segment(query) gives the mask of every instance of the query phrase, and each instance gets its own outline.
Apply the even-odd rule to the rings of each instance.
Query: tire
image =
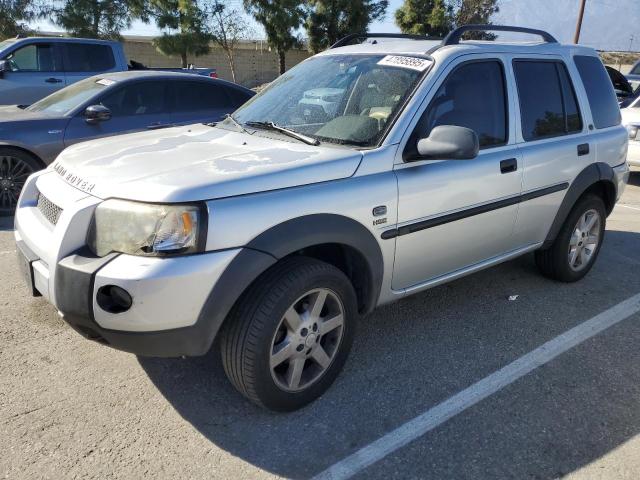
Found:
[[[580,280],[589,272],[596,260],[604,239],[606,223],[606,212],[604,202],[599,196],[588,194],[578,200],[565,221],[556,239],[549,249],[535,251],[535,261],[542,274],[549,278],[564,282],[574,282]],[[586,232],[582,231],[593,219],[596,223]]]
[[[20,150],[13,148],[0,148],[0,216],[4,217],[13,215],[16,207],[19,195],[29,175],[43,168],[43,166],[36,158],[29,154]]]
[[[282,261],[258,279],[241,298],[225,322],[221,335],[222,362],[227,376],[236,389],[254,403],[273,411],[294,411],[313,401],[325,392],[341,371],[350,351],[358,312],[355,291],[348,278],[334,266],[308,257],[293,257]],[[319,316],[312,308],[325,299]],[[339,315],[342,315],[342,324],[338,325]]]

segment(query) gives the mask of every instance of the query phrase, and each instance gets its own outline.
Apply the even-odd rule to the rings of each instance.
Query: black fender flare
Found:
[[[231,262],[212,289],[199,315],[196,325],[201,331],[203,343],[199,345],[200,352],[205,353],[213,342],[224,321],[237,301],[251,284],[262,274],[281,259],[305,248],[323,244],[341,244],[352,248],[360,252],[367,263],[370,293],[366,308],[368,312],[375,307],[380,293],[384,271],[384,264],[381,250],[372,233],[357,221],[340,215],[330,214],[315,214],[292,219],[271,227],[248,242]]]
[[[609,182],[613,186],[614,192],[611,202],[615,202],[617,187],[615,180],[615,173],[612,167],[605,163],[599,162],[591,164],[582,170],[576,177],[571,184],[560,206],[544,242],[541,248],[547,248],[552,245],[573,207],[580,197],[593,185],[601,181]]]

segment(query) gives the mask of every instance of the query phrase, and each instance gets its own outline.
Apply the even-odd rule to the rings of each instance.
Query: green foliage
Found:
[[[309,13],[305,22],[305,26],[309,39],[309,48],[314,53],[324,50],[341,38],[352,33],[365,33],[372,21],[383,18],[388,6],[388,0],[309,0]]]
[[[403,33],[443,37],[455,27],[470,24],[489,24],[491,16],[498,11],[497,0],[404,0],[403,4],[395,13],[396,23]],[[483,33],[472,33],[469,38],[485,39],[492,38],[492,35]]]
[[[121,31],[131,27],[132,19],[141,16],[143,8],[142,0],[68,0],[60,2],[61,6],[55,6],[51,8],[55,23],[63,28],[70,34],[77,37],[94,38],[119,39]]]
[[[284,73],[285,69],[285,52],[290,49],[299,45],[300,41],[294,33],[302,24],[305,16],[302,0],[244,0],[244,6],[246,11],[254,17],[256,21],[264,27],[267,38],[267,44],[278,52],[280,74]]]
[[[149,0],[147,14],[154,18],[157,25],[164,32],[162,36],[155,39],[154,44],[161,53],[169,56],[180,55],[183,69],[188,66],[188,56],[192,55],[197,57],[209,53],[211,36],[206,32],[206,13],[201,9],[196,0]]]
[[[14,37],[18,35],[25,35],[31,33],[27,23],[37,18],[37,7],[32,0],[0,0],[0,40]]]

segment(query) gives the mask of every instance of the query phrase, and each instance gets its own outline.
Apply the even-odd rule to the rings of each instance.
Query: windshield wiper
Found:
[[[245,133],[249,133],[243,125],[234,118],[232,114],[226,114],[225,117],[230,120],[233,124],[239,128]]]
[[[320,141],[316,139],[287,128],[278,125],[273,122],[254,121],[250,121],[245,123],[246,126],[260,128],[264,129],[277,131],[283,134],[301,141],[307,144],[316,146],[320,145]]]

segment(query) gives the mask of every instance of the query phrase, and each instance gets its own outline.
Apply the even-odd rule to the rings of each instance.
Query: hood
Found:
[[[32,112],[22,109],[17,106],[0,106],[0,124],[8,122],[42,120],[50,120],[58,117],[44,114],[40,112]]]
[[[362,158],[361,152],[344,148],[311,146],[295,141],[286,141],[224,130],[203,125],[182,127],[120,136],[82,143],[64,150],[50,168],[72,185],[79,189],[103,199],[111,197],[148,202],[185,202],[220,198],[347,178],[354,174]]]

